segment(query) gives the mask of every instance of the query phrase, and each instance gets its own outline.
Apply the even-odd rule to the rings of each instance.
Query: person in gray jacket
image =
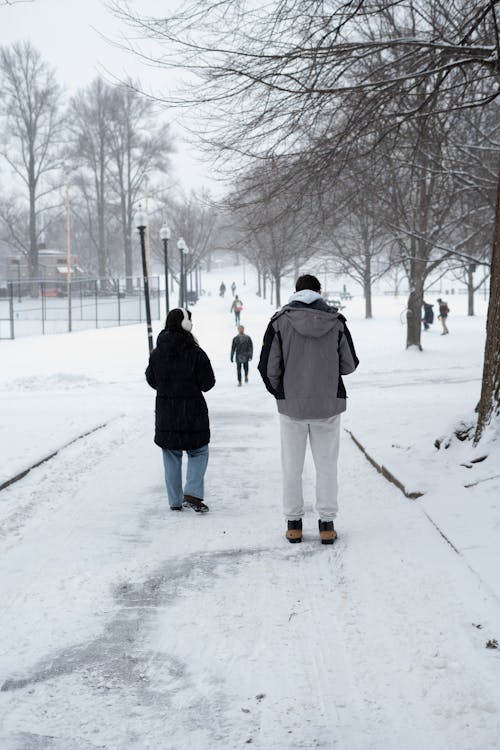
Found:
[[[340,415],[346,408],[346,393],[342,377],[355,371],[359,363],[344,316],[322,299],[320,281],[312,275],[304,275],[297,280],[295,293],[287,304],[273,316],[266,330],[258,368],[267,389],[276,399],[280,416],[281,454],[283,481],[283,506],[287,525],[286,538],[293,543],[302,541],[302,518],[304,514],[304,503],[302,489],[302,474],[308,437],[316,470],[316,509],[319,516],[320,539],[323,544],[332,544],[337,536],[334,525],[338,509],[337,496],[337,465],[340,435]]]

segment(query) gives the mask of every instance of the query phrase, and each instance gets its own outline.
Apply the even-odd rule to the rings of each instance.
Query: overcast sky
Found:
[[[69,93],[90,82],[99,72],[112,82],[114,76],[119,79],[129,76],[140,79],[146,90],[160,91],[165,85],[165,73],[144,66],[133,56],[109,44],[102,36],[120,41],[129,31],[105,7],[102,0],[36,0],[0,7],[1,44],[5,45],[20,40],[29,40],[56,69],[59,80]],[[180,140],[182,136],[182,114],[168,113],[167,120],[173,123],[173,129],[177,136],[177,154],[172,157],[177,176],[185,189],[198,188],[204,184],[212,189],[219,190],[208,178],[209,168],[201,163],[201,159],[191,146]],[[177,4],[176,0],[139,0],[133,4],[143,12],[159,15]]]

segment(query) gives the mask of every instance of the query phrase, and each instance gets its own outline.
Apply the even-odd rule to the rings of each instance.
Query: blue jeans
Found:
[[[184,492],[182,486],[182,462],[183,450],[162,449],[167,494],[170,507],[178,507],[182,505],[184,493],[204,500],[204,477],[208,462],[209,453],[208,444],[197,449],[184,451],[188,454],[187,477]]]

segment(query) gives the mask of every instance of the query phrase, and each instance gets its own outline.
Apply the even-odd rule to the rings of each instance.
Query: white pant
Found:
[[[281,454],[283,481],[283,506],[285,518],[289,520],[299,520],[304,514],[304,505],[302,489],[302,474],[308,435],[316,471],[316,510],[320,519],[324,521],[334,520],[338,510],[337,496],[338,492],[337,475],[337,466],[340,437],[340,415],[324,419],[306,420],[293,418],[280,414]]]

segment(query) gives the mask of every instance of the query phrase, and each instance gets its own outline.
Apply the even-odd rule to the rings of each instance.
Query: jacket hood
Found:
[[[319,309],[304,307],[290,307],[286,306],[279,314],[285,315],[292,328],[299,334],[305,337],[314,338],[319,338],[325,335],[339,325],[339,316],[333,311],[326,311]]]
[[[291,326],[302,336],[313,338],[320,338],[336,327],[340,322],[344,322],[345,318],[338,312],[337,308],[328,305],[319,293],[309,290],[303,290],[291,296],[289,303],[274,315],[271,320],[275,320],[284,314]]]
[[[310,304],[317,301],[317,300],[321,299],[321,295],[317,292],[307,289],[300,291],[296,292],[289,298],[289,303],[297,302],[301,302],[305,304]]]

